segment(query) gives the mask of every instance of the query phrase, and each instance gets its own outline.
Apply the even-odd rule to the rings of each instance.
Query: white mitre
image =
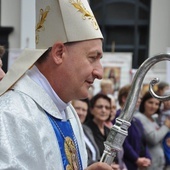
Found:
[[[36,41],[36,49],[25,49],[21,55],[17,58],[5,76],[0,82],[0,96],[4,93],[20,79],[23,75],[41,56],[44,52],[56,42],[59,41],[64,43],[68,42],[72,42],[88,40],[93,39],[99,39],[97,38],[103,39],[103,37],[96,20],[92,12],[87,0],[36,0]]]

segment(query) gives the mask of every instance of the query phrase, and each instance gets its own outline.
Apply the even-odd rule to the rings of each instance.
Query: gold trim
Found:
[[[94,16],[92,15],[94,14],[92,14],[86,9],[81,1],[82,0],[77,0],[77,3],[76,0],[70,0],[70,3],[77,9],[79,9],[77,10],[83,14],[82,18],[85,20],[86,18],[90,20],[91,20],[91,22],[94,28],[97,30],[99,29],[97,22]]]
[[[75,145],[73,141],[70,137],[65,137],[65,140],[64,145],[65,151],[67,158],[67,159],[69,163],[66,167],[66,170],[78,170],[78,166],[79,168],[77,160],[78,159],[77,157],[77,153]]]
[[[44,23],[46,20],[48,14],[50,10],[50,6],[47,6],[44,11],[41,7],[40,11],[40,15],[39,19],[40,17],[39,21],[36,26],[36,44],[38,44],[39,40],[39,34],[38,34],[41,30],[44,31],[45,30]]]

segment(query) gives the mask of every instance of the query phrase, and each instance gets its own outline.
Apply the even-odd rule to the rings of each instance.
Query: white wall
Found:
[[[22,0],[21,3],[21,29],[22,27],[21,32],[22,36],[21,37],[21,48],[35,48],[35,0]]]
[[[151,7],[151,13],[150,32],[150,41],[149,45],[150,45],[149,55],[150,57],[156,54],[166,52],[168,46],[169,48],[170,46],[170,0],[152,0]]]
[[[9,39],[9,48],[20,48],[21,30],[21,9],[21,5],[20,1],[22,0],[1,0],[1,26],[10,26],[14,27],[14,31],[10,34]]]
[[[150,33],[149,52],[149,57],[151,57],[157,54],[164,53],[168,52],[167,51],[167,47],[170,47],[170,9],[169,11],[170,4],[170,0],[152,0],[151,6]],[[161,62],[157,64],[153,67],[153,69],[154,73],[162,80],[166,81],[167,74],[166,62]]]
[[[10,34],[9,39],[9,47],[12,48],[23,48],[27,47],[32,48],[36,45],[34,45],[35,39],[34,41],[35,27],[35,0],[1,0],[1,25],[4,26],[10,26],[14,27],[14,31]]]

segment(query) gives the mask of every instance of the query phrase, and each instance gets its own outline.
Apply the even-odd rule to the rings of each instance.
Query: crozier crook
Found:
[[[117,152],[122,149],[122,145],[125,139],[128,134],[128,129],[131,124],[130,122],[131,122],[135,108],[138,98],[141,88],[142,83],[145,76],[149,69],[155,64],[161,61],[168,60],[170,61],[170,55],[166,54],[161,54],[153,57],[149,58],[143,62],[144,63],[140,66],[135,75],[132,82],[130,91],[127,98],[124,108],[121,112],[120,116],[117,118],[115,123],[112,127],[108,136],[105,142],[104,143],[105,149],[102,156],[100,161],[109,164],[110,166],[113,162]],[[152,87],[154,85],[158,82],[158,79],[155,79],[151,81],[150,86],[150,91],[152,95],[160,100],[169,100],[170,96],[164,96],[164,97],[156,95],[153,90]]]
[[[155,93],[153,89],[153,86],[159,82],[159,79],[158,78],[154,78],[150,83],[149,88],[149,90],[152,96],[156,98],[161,101],[163,101],[170,100],[170,96],[160,96],[156,94]]]

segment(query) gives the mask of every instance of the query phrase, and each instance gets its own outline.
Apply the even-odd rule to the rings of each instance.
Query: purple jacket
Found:
[[[126,165],[129,170],[137,170],[138,168],[136,162],[139,157],[145,157],[151,159],[151,157],[147,146],[146,145],[146,144],[143,133],[144,133],[143,125],[142,124],[139,119],[138,119],[134,117],[133,118],[131,122],[131,125],[128,130],[128,135],[125,140],[123,145],[124,153],[124,161]],[[116,114],[116,118],[117,117],[119,116],[121,111],[119,109]]]

